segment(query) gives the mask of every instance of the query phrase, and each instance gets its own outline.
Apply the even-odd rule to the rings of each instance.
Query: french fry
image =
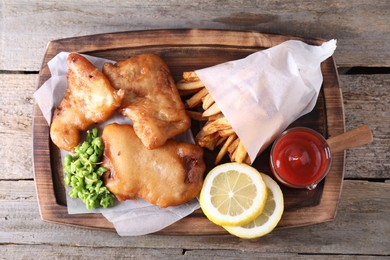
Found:
[[[227,140],[228,136],[225,136],[223,137],[219,135],[220,137],[216,144],[216,146],[218,146],[225,142]]]
[[[243,162],[247,154],[247,152],[244,146],[242,141],[240,140],[236,150],[235,153],[235,158],[234,158],[236,162],[241,163]]]
[[[224,117],[222,117],[218,119],[207,124],[203,127],[203,131],[207,134],[206,135],[212,134],[219,131],[220,130],[231,128],[231,127],[226,118]]]
[[[238,138],[234,139],[234,141],[228,146],[228,150],[229,154],[233,154],[235,151],[237,147],[240,140],[238,139],[240,138]]]
[[[199,89],[183,90],[178,89],[179,95],[183,97],[185,96],[189,96],[194,94],[198,92],[199,90]]]
[[[229,136],[235,134],[235,131],[231,128],[227,129],[226,129],[218,131],[219,135],[222,137]]]
[[[225,116],[221,113],[219,113],[214,115],[208,116],[208,120],[210,121],[214,121],[223,117]]]
[[[191,71],[183,73],[183,80],[179,81],[177,84],[179,92],[182,96],[193,94],[185,102],[187,108],[193,108],[201,105],[204,112],[187,110],[187,114],[193,119],[199,121],[207,121],[198,133],[195,138],[196,143],[202,147],[213,150],[218,146],[222,145],[215,160],[215,164],[219,163],[228,152],[231,161],[242,163],[250,164],[250,158],[243,144],[236,134],[227,120],[195,72]]]
[[[187,81],[200,81],[199,77],[197,75],[194,71],[189,71],[191,72],[183,72],[183,79]]]
[[[203,97],[202,101],[203,103],[202,102],[202,107],[205,111],[206,110],[210,107],[215,103],[213,99],[210,94],[209,92],[207,95]]]
[[[216,144],[220,138],[217,132],[214,133],[209,135],[207,135],[200,139],[198,141],[199,146],[204,147],[212,151],[215,149],[216,145]]]
[[[199,144],[200,139],[201,140],[206,136],[204,130],[203,132],[203,128],[196,134],[195,138],[195,142],[198,144]]]
[[[205,126],[211,123],[212,122],[208,121],[206,123],[200,130],[195,137],[195,140],[198,145],[200,141],[201,143],[201,139],[202,140],[209,134],[205,132],[204,129]]]
[[[249,154],[247,154],[244,160],[244,164],[245,163],[249,165],[251,164],[251,160],[250,159]]]
[[[213,103],[210,107],[206,108],[208,109],[204,111],[203,114],[204,117],[207,117],[218,114],[219,113],[221,113],[221,111],[217,105],[216,103]]]
[[[221,148],[217,155],[217,156],[214,163],[216,165],[220,162],[227,152],[230,145],[234,140],[236,137],[236,135],[234,134],[229,136],[224,144]]]
[[[208,94],[208,92],[206,88],[203,88],[195,94],[190,98],[185,101],[185,103],[188,108],[192,108],[197,106],[198,105],[202,102],[202,98]]]
[[[202,112],[187,110],[186,111],[187,115],[194,120],[199,121],[207,121],[207,117],[203,117]]]
[[[237,160],[235,159],[236,151],[238,149],[236,149],[231,153],[229,153],[229,157],[231,162],[235,162]]]
[[[200,89],[204,87],[204,84],[200,81],[180,81],[176,83],[177,88],[180,90],[187,90]]]

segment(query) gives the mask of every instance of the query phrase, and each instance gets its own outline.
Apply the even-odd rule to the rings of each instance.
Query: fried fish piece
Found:
[[[115,123],[105,126],[102,136],[105,148],[103,160],[103,164],[108,170],[103,176],[105,186],[121,201],[131,199],[142,198],[150,202],[163,208],[170,206],[178,205],[189,201],[197,196],[201,189],[203,182],[203,176],[205,169],[205,164],[203,160],[203,150],[198,146],[193,144],[181,142],[177,142],[171,139],[167,141],[164,145],[158,148],[150,150],[145,147],[135,133],[131,125],[121,125]]]
[[[159,56],[152,54],[142,54],[119,62],[115,64],[107,63],[103,66],[103,73],[108,77],[114,88],[125,90],[125,96],[119,111],[124,115],[128,117],[132,120],[135,132],[145,146],[149,149],[153,149],[161,146],[169,139],[187,130],[190,126],[190,119],[186,112],[169,69],[165,62]]]
[[[54,112],[52,123],[50,129],[50,135],[52,140],[55,145],[62,149],[70,151],[74,149],[80,141],[80,131],[87,129],[91,124],[102,122],[109,118],[120,105],[124,94],[124,90],[117,90],[112,87],[106,76],[84,57],[76,53],[70,53],[67,59],[68,70],[69,70],[67,77],[68,81],[68,87],[61,102]]]

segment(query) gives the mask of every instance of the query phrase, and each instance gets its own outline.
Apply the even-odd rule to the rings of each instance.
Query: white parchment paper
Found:
[[[320,67],[321,62],[331,56],[336,48],[336,40],[331,40],[319,46],[312,46],[296,40],[290,40],[268,49],[254,53],[243,59],[228,62],[211,67],[195,71],[241,140],[249,154],[252,164],[259,153],[266,149],[269,144],[296,119],[309,112],[314,108],[322,83],[323,79]]]
[[[197,198],[187,203],[178,206],[165,208],[163,209],[148,202],[142,199],[120,202],[116,201],[114,207],[106,209],[102,208],[91,210],[87,210],[81,200],[70,198],[68,194],[68,187],[66,187],[67,193],[67,208],[69,214],[94,213],[102,213],[115,227],[118,234],[122,236],[132,236],[143,235],[159,231],[186,216],[190,214],[195,210],[199,208],[199,203]],[[69,54],[68,52],[61,52],[47,63],[51,73],[51,78],[46,81],[34,94],[34,98],[41,110],[49,126],[50,125],[53,112],[62,100],[65,91],[67,87],[67,77],[68,70],[66,60]],[[130,120],[117,113],[107,121],[97,126],[102,132],[104,125],[114,122],[122,124],[131,124]],[[114,63],[114,61],[85,55],[83,55],[101,71],[104,63],[109,62]],[[187,132],[175,138],[178,141],[184,141],[194,143],[194,140],[191,131]],[[62,158],[66,155],[67,151],[61,151]]]

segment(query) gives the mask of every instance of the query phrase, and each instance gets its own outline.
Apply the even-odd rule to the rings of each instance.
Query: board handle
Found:
[[[373,137],[372,132],[368,125],[364,125],[346,132],[336,136],[328,138],[327,141],[330,147],[331,152],[333,153],[343,151],[352,148],[358,147],[367,144],[371,143],[373,141]]]

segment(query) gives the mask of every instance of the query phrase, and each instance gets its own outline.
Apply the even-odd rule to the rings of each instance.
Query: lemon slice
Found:
[[[205,179],[200,195],[200,205],[205,215],[214,223],[220,225],[243,225],[255,219],[263,210],[267,196],[267,188],[259,172],[251,166],[239,163],[227,163],[214,167],[208,174]]]
[[[283,194],[279,186],[273,179],[266,175],[262,174],[263,179],[267,187],[268,193],[267,200],[263,212],[255,219],[249,223],[245,225],[241,226],[223,226],[228,232],[239,237],[248,239],[261,237],[269,233],[276,227],[280,220],[282,216],[284,209],[284,203]]]

